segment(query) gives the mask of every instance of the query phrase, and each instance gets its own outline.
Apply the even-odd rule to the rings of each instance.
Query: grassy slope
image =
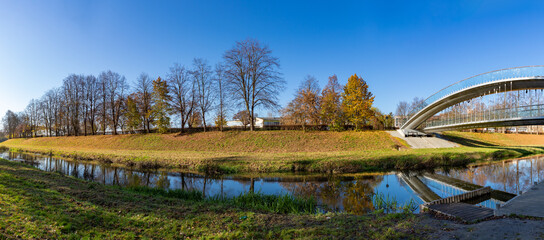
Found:
[[[491,133],[484,133],[462,132],[448,132],[448,135],[453,136],[461,137],[470,140],[468,141],[473,141],[485,143],[493,145],[504,146],[544,146],[544,135],[524,134],[513,134]]]
[[[469,141],[463,138],[468,133],[450,133],[446,135],[467,146],[445,149],[405,149],[397,152],[396,147],[405,144],[382,131],[356,132],[313,132],[291,131],[259,131],[257,132],[222,132],[199,133],[181,136],[175,134],[161,135],[157,134],[109,136],[66,137],[23,139],[12,139],[0,144],[2,146],[29,151],[52,153],[56,155],[124,164],[129,166],[146,167],[166,167],[179,168],[196,171],[219,172],[277,172],[300,171],[325,172],[354,172],[374,170],[430,168],[428,167],[463,165],[477,161],[499,159],[507,157],[516,157],[543,152],[541,147],[515,147],[492,144],[485,139],[476,139]],[[480,135],[469,135],[476,138]]]
[[[146,238],[161,239],[184,238],[228,238],[232,239],[249,238],[289,239],[298,238],[314,239],[333,238],[391,239],[396,238],[415,238],[413,227],[418,218],[411,214],[402,214],[355,216],[344,214],[311,215],[303,214],[275,214],[234,207],[219,203],[212,204],[205,202],[155,196],[116,187],[102,185],[43,171],[21,164],[0,159],[0,238],[45,239],[80,239],[85,238],[108,239],[123,239]]]
[[[32,146],[55,147],[62,146],[81,149],[134,150],[188,151],[203,151],[237,153],[249,152],[254,153],[278,153],[301,152],[320,152],[394,149],[394,144],[399,144],[388,134],[381,131],[357,132],[313,132],[291,131],[261,131],[257,132],[241,131],[230,131],[228,132],[212,132],[183,135],[173,134],[142,134],[107,136],[67,137],[36,138],[30,139],[19,139],[9,140],[10,143]]]

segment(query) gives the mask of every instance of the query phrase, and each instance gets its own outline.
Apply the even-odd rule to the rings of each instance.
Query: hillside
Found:
[[[462,140],[460,141],[466,145],[485,145],[508,146],[544,146],[544,135],[528,134],[514,134],[492,133],[485,133],[463,132],[447,132],[446,136],[461,138],[466,140]]]
[[[454,132],[446,133],[447,137],[465,146],[454,148],[430,149],[410,149],[399,139],[392,137],[384,131],[348,132],[261,131],[251,132],[232,132],[212,132],[183,135],[173,134],[141,134],[133,135],[61,137],[22,139],[13,139],[0,143],[0,147],[7,147],[14,151],[39,152],[82,160],[89,160],[139,168],[168,168],[211,173],[299,172],[348,173],[367,171],[377,171],[427,169],[440,166],[462,166],[477,162],[525,156],[544,152],[543,148],[522,146],[514,141],[527,142],[523,139],[501,140],[506,142],[510,141],[509,145],[490,142],[487,135]],[[535,142],[544,141],[544,136],[537,136],[542,139]]]
[[[112,150],[116,149],[131,150],[192,151],[235,152],[253,153],[257,152],[268,153],[313,152],[348,151],[375,150],[392,150],[399,142],[383,131],[353,132],[322,132],[282,131],[230,131],[226,132],[205,132],[184,135],[174,134],[152,134],[108,135],[69,137],[34,138],[26,139],[12,139],[4,144],[9,145],[22,145],[32,147],[45,147],[56,148],[61,147],[83,149],[103,149]]]

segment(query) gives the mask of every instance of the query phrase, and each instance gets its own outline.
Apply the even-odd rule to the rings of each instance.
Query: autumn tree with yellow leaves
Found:
[[[373,94],[368,90],[368,84],[360,77],[355,74],[349,78],[347,83],[344,88],[344,91],[342,95],[343,100],[342,104],[342,108],[346,118],[350,123],[354,125],[356,130],[359,130],[366,124],[373,113],[371,109],[373,104],[374,98]]]
[[[283,121],[288,123],[295,124],[300,124],[305,131],[307,125],[312,124],[317,125],[321,123],[320,108],[320,100],[321,102],[320,90],[318,82],[313,76],[308,75],[301,84],[295,95],[295,99],[293,99],[283,111]]]

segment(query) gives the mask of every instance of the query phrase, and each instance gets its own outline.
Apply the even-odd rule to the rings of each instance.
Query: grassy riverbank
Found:
[[[298,238],[313,239],[348,238],[375,239],[418,238],[419,232],[414,228],[419,220],[415,214],[373,214],[365,216],[355,216],[347,214],[279,214],[270,212],[268,208],[241,207],[233,201],[217,202],[204,201],[193,195],[183,196],[139,189],[126,189],[89,182],[55,173],[45,172],[23,164],[0,159],[0,238],[45,239],[80,239],[84,238],[103,239],[137,239],[141,238],[166,239],[180,238],[273,239],[289,239]]]
[[[401,140],[393,137],[382,131],[354,132],[313,132],[291,131],[259,131],[257,132],[220,132],[198,133],[187,135],[168,134],[164,135],[156,134],[108,136],[64,137],[22,139],[12,139],[0,144],[16,150],[45,153],[85,160],[93,160],[142,168],[180,168],[185,170],[214,173],[271,172],[288,172],[295,171],[343,173],[400,169],[419,169],[443,166],[462,166],[471,163],[532,155],[544,152],[543,148],[536,146],[514,146],[516,139],[512,140],[510,145],[489,141],[486,135],[452,132],[445,135],[461,144],[461,147],[441,149],[411,149]],[[544,141],[544,136],[537,136]]]

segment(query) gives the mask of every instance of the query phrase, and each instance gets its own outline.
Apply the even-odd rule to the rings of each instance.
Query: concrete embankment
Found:
[[[539,184],[535,185],[526,191],[511,200],[501,207],[496,211],[496,215],[509,215],[513,214],[522,216],[526,216],[544,218],[544,181]]]
[[[386,131],[394,137],[400,138],[410,145],[411,147],[415,149],[424,148],[447,148],[458,147],[459,145],[450,141],[437,137],[406,137],[401,134],[397,131]]]

